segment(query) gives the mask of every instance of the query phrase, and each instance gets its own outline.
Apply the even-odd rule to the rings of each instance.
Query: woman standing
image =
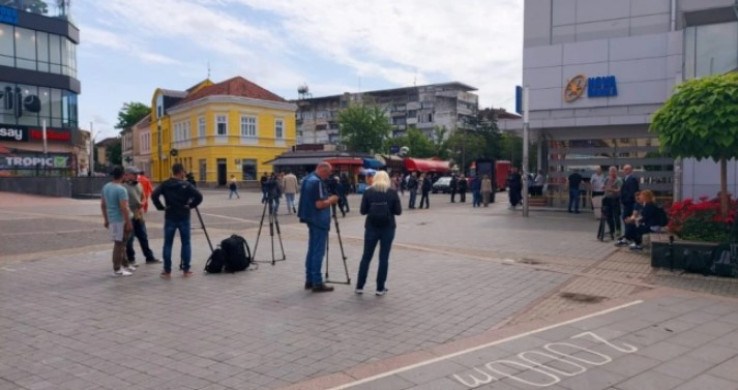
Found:
[[[490,197],[492,192],[492,184],[491,180],[489,176],[485,174],[481,182],[481,192],[483,200],[483,206],[487,208],[490,201]]]
[[[390,179],[386,171],[378,171],[374,177],[373,184],[363,193],[360,210],[361,215],[366,215],[364,241],[364,250],[359,270],[356,294],[362,294],[368,271],[377,243],[380,245],[379,260],[379,265],[376,282],[377,286],[376,295],[381,296],[385,295],[388,291],[385,285],[388,271],[388,263],[389,255],[396,228],[395,216],[401,214],[402,210],[398,194],[391,187]]]

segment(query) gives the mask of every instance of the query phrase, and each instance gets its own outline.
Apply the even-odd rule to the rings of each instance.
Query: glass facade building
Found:
[[[44,174],[54,175],[69,174],[75,170],[76,161],[73,151],[75,144],[80,139],[78,125],[78,96],[81,90],[77,74],[76,48],[79,42],[79,31],[72,21],[70,13],[70,0],[53,1],[31,0],[11,0],[0,3],[0,144],[2,152],[12,157],[23,156],[23,158],[6,158],[0,168],[0,176],[22,176]],[[44,159],[34,158],[37,154],[43,154]]]

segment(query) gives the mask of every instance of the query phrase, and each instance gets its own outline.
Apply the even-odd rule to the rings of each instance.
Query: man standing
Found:
[[[293,173],[289,172],[283,178],[284,193],[286,200],[287,210],[288,208],[288,214],[294,213],[297,214],[294,201],[298,186],[298,181],[296,177]]]
[[[449,186],[450,187],[451,199],[451,203],[455,203],[455,198],[458,186],[458,183],[457,178],[455,174],[452,174]]]
[[[578,172],[574,171],[568,178],[569,197],[568,212],[571,213],[580,213],[579,209],[580,197],[580,185],[582,181],[582,176]]]
[[[138,240],[143,254],[147,263],[156,263],[160,261],[155,258],[152,250],[150,249],[148,239],[144,216],[143,203],[144,198],[142,186],[137,180],[138,169],[130,167],[125,169],[123,184],[128,194],[128,202],[130,211],[132,215],[132,225],[133,233],[126,242],[126,254],[128,262],[131,266],[135,266],[136,262],[135,260],[134,237]]]
[[[416,172],[412,172],[408,179],[407,188],[409,192],[409,202],[408,209],[415,209],[415,205],[417,194],[418,187],[419,185]]]
[[[602,203],[603,197],[605,193],[605,185],[606,177],[603,173],[602,169],[599,165],[595,170],[590,179],[591,193],[592,198],[591,202],[594,212],[595,218],[597,219],[601,218],[601,213]]]
[[[333,291],[333,287],[324,285],[321,275],[321,270],[330,228],[330,207],[338,202],[338,196],[329,194],[324,181],[328,179],[333,168],[326,162],[322,162],[317,165],[316,170],[303,180],[300,192],[301,192],[298,214],[300,222],[308,224],[309,234],[308,249],[306,257],[306,276],[305,289],[310,289],[314,292],[328,292]]]
[[[472,193],[473,204],[473,208],[477,207],[481,207],[481,195],[482,183],[480,178],[477,174],[472,180],[470,184],[470,188]]]
[[[633,170],[632,166],[630,164],[626,164],[623,168],[624,177],[620,195],[620,200],[622,207],[622,211],[621,218],[630,217],[633,213],[634,207],[636,200],[635,194],[639,191],[639,183],[637,178],[632,174]]]
[[[114,276],[130,276],[135,269],[129,265],[128,261],[125,256],[125,244],[130,234],[132,227],[128,205],[128,193],[122,184],[124,172],[121,166],[115,166],[112,171],[113,180],[105,185],[102,190],[101,207],[105,228],[109,230],[110,236],[114,243],[112,257]]]
[[[420,204],[419,209],[420,207],[422,210],[424,203],[427,210],[429,207],[429,195],[432,188],[432,182],[429,173],[423,173],[420,178],[421,196]]]
[[[158,210],[165,210],[164,237],[164,244],[162,253],[164,260],[164,267],[161,277],[168,280],[171,276],[171,254],[175,233],[179,231],[181,241],[180,266],[183,272],[183,276],[187,277],[193,274],[190,270],[191,251],[190,234],[190,210],[197,207],[203,200],[202,194],[186,179],[186,173],[182,164],[177,163],[172,166],[172,177],[159,185],[152,194],[152,202]],[[166,207],[160,202],[160,196],[164,196]]]
[[[492,182],[489,175],[485,174],[481,182],[481,187],[480,189],[483,200],[483,206],[488,207],[493,189],[492,186]]]
[[[460,196],[460,201],[461,203],[465,203],[466,199],[466,193],[468,185],[468,184],[467,180],[463,174],[463,173],[459,176],[457,187],[458,185],[458,192]]]

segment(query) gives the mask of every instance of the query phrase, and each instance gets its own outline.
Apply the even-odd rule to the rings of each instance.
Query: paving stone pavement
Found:
[[[407,365],[406,361],[428,358],[461,345],[480,345],[501,332],[510,335],[525,327],[549,325],[558,316],[592,312],[645,292],[664,291],[663,285],[695,290],[717,282],[672,275],[673,281],[659,279],[660,271],[652,271],[645,258],[594,240],[592,219],[560,213],[532,212],[529,220],[499,202],[488,208],[473,209],[468,205],[450,205],[440,196],[431,197],[433,209],[404,212],[391,257],[389,291],[386,297],[355,296],[349,286],[337,285],[337,292],[316,295],[302,290],[307,230],[290,216],[280,216],[287,261],[260,265],[259,270],[233,275],[206,275],[162,281],[158,277],[159,267],[142,265],[133,277],[117,279],[110,277],[110,244],[106,242],[97,202],[29,197],[0,193],[0,214],[1,242],[12,243],[0,246],[0,360],[0,389],[221,389],[326,388],[325,383],[343,383]],[[260,208],[257,194],[242,194],[242,200],[227,203],[209,191],[201,210],[215,242],[234,232],[245,235],[253,247]],[[458,383],[449,373],[464,365],[454,361],[430,372],[434,379],[426,382],[428,372],[386,377],[366,388],[458,388]],[[355,213],[359,197],[352,197],[353,212],[346,219],[339,218],[350,278],[354,280],[362,248],[363,220]],[[203,232],[193,228],[194,269],[201,269],[209,253]],[[344,279],[335,233],[331,233],[331,278]],[[148,218],[153,247],[161,251],[161,223],[154,214]],[[724,368],[704,378],[693,378],[697,384],[730,380]],[[265,229],[259,242],[258,259],[269,258],[269,235]],[[513,379],[494,382],[493,388],[521,388]],[[686,333],[684,340],[704,340],[702,333]],[[732,314],[722,312],[719,322],[727,327]],[[564,380],[549,388],[591,388],[595,387],[562,387]],[[730,296],[735,291],[728,287],[719,290]],[[709,365],[710,371],[731,360]],[[719,326],[706,332],[720,333]],[[368,290],[376,270],[372,268]]]

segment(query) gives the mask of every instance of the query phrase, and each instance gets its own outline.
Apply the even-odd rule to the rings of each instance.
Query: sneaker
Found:
[[[148,259],[146,260],[146,264],[162,263],[161,262],[161,260],[154,258],[150,259]]]
[[[320,293],[321,292],[332,292],[334,289],[334,287],[325,285],[326,284],[320,284],[318,285],[314,285],[312,288],[312,292]]]
[[[639,251],[643,249],[641,245],[633,243],[629,245],[629,249],[635,251]]]
[[[187,270],[185,271],[183,271],[183,277],[189,277],[194,275],[194,272]]]
[[[116,277],[127,276],[131,276],[132,274],[132,273],[123,268],[121,269],[113,272],[113,276]]]
[[[379,296],[383,296],[387,294],[388,290],[386,287],[385,289],[381,290],[377,290],[375,294],[375,295]]]
[[[619,238],[615,244],[615,246],[621,247],[623,246],[627,246],[629,244],[627,240],[620,238],[620,240]]]
[[[313,284],[310,282],[305,282],[304,288],[305,290],[309,290],[313,288]]]
[[[130,265],[127,267],[123,267],[123,270],[125,270],[132,273],[136,271],[136,267],[134,265]]]
[[[138,267],[138,264],[134,261],[130,261],[129,259],[128,264],[129,262],[129,268],[133,268],[134,269]]]
[[[358,288],[356,289],[355,290],[355,294],[359,295],[363,294],[363,289],[359,288]]]
[[[171,277],[171,272],[163,271],[160,275],[161,278],[164,279],[170,279]]]

